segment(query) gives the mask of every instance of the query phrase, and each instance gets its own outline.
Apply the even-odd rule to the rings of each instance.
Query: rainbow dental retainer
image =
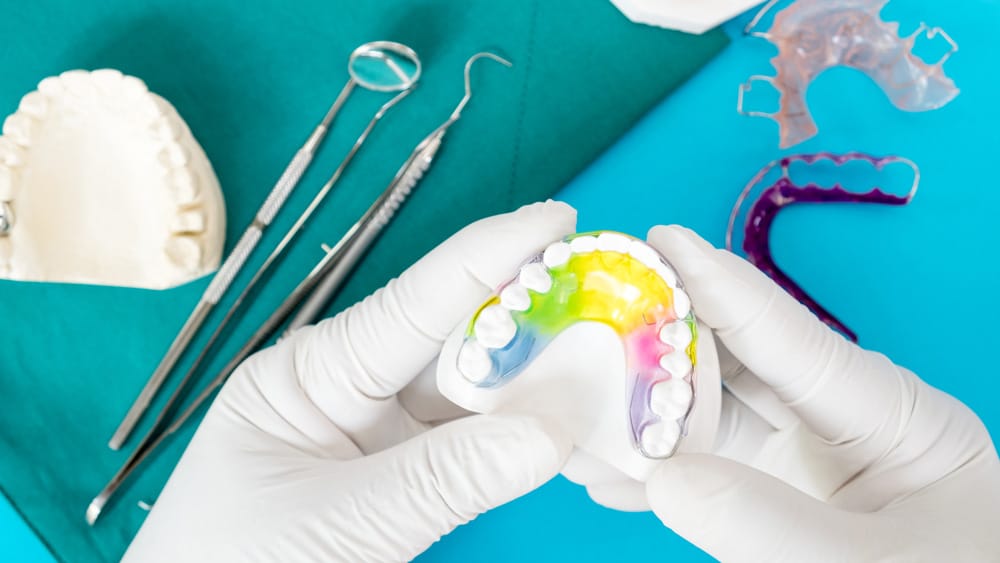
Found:
[[[707,451],[711,447],[718,419],[719,388],[718,365],[711,335],[698,325],[681,282],[666,260],[644,242],[620,233],[606,231],[571,235],[525,262],[513,278],[499,287],[447,341],[438,364],[438,386],[448,399],[474,412],[519,412],[535,414],[559,424],[571,432],[578,448],[643,481],[659,462],[680,450]]]

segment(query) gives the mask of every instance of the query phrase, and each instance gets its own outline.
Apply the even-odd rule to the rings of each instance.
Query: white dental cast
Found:
[[[114,70],[76,71],[44,79],[36,90],[24,96],[17,111],[6,119],[0,139],[0,200],[13,213],[6,236],[0,235],[0,277],[16,280],[67,282],[163,289],[194,280],[218,267],[224,242],[225,220],[222,193],[209,161],[180,116],[168,102],[149,91],[142,81]]]

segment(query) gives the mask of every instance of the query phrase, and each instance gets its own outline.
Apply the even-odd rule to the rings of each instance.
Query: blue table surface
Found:
[[[803,206],[786,211],[775,225],[772,236],[775,259],[821,302],[859,333],[863,345],[883,352],[971,406],[994,433],[1000,428],[1000,407],[995,399],[1000,384],[976,352],[992,350],[993,322],[1000,312],[1000,298],[995,291],[1000,265],[994,258],[1000,231],[989,227],[1000,199],[993,173],[1000,136],[1000,106],[996,102],[994,25],[1000,21],[1000,4],[994,0],[971,0],[957,5],[926,0],[897,0],[883,10],[883,18],[900,22],[904,36],[922,21],[945,28],[963,48],[944,67],[963,92],[947,107],[927,114],[896,111],[871,79],[848,69],[832,69],[819,77],[808,92],[809,104],[821,134],[788,152],[777,149],[777,126],[771,121],[740,116],[735,111],[737,85],[752,74],[774,74],[768,62],[775,50],[766,41],[739,36],[747,15],[727,25],[735,42],[688,84],[658,106],[557,196],[580,209],[580,230],[614,229],[642,236],[654,224],[680,223],[689,226],[717,245],[723,244],[728,212],[739,190],[763,165],[784,154],[859,151],[906,156],[918,164],[923,178],[917,198],[906,208],[851,205]],[[559,477],[540,490],[485,515],[443,539],[422,556],[421,561],[592,560],[620,560],[658,552],[673,561],[704,561],[710,558],[662,526],[650,513],[622,514],[594,505],[580,488]],[[8,561],[51,561],[51,557],[13,510],[0,498],[0,551]],[[941,40],[928,40],[916,52],[931,55],[943,52]],[[842,172],[860,182],[871,176],[847,167]]]

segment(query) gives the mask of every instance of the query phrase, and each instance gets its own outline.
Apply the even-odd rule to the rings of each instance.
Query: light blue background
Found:
[[[908,157],[920,165],[923,181],[914,203],[904,208],[849,205],[793,208],[781,216],[772,233],[776,260],[821,302],[859,333],[863,345],[883,352],[971,406],[995,434],[1000,427],[1000,411],[996,399],[1000,384],[985,359],[995,347],[995,320],[1000,312],[997,252],[1000,240],[994,217],[1000,197],[995,169],[1000,138],[1000,106],[997,102],[997,46],[993,36],[1000,19],[1000,1],[968,0],[959,5],[925,0],[896,0],[883,11],[885,19],[899,21],[905,35],[922,21],[945,28],[963,49],[944,67],[963,92],[952,104],[934,113],[910,114],[897,111],[869,79],[846,69],[834,69],[821,76],[809,91],[809,102],[821,134],[788,152],[777,150],[777,126],[771,121],[738,116],[735,111],[736,86],[751,74],[772,74],[768,60],[775,52],[765,41],[736,36],[746,17],[729,25],[735,42],[705,70],[636,125],[634,129],[559,194],[580,210],[580,230],[615,229],[641,236],[654,224],[681,222],[721,246],[729,210],[738,191],[760,167],[786,153],[857,150]],[[661,526],[651,514],[621,514],[590,503],[583,490],[559,478],[533,494],[487,514],[443,539],[422,557],[422,561],[617,560],[651,556],[670,561],[701,561],[709,558]],[[45,550],[8,506],[0,503],[0,553],[15,561],[51,561]],[[940,53],[944,47],[933,42],[917,52]]]

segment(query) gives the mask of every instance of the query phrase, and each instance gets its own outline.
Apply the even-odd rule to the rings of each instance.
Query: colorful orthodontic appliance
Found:
[[[666,260],[644,242],[620,233],[602,231],[573,235],[552,244],[525,263],[511,280],[505,283],[447,340],[438,364],[438,387],[447,398],[467,409],[481,413],[514,412],[533,414],[555,422],[571,433],[578,448],[614,466],[636,479],[644,480],[659,462],[679,451],[707,451],[712,445],[718,420],[720,389],[718,365],[712,337],[705,328],[699,328],[682,284]]]

